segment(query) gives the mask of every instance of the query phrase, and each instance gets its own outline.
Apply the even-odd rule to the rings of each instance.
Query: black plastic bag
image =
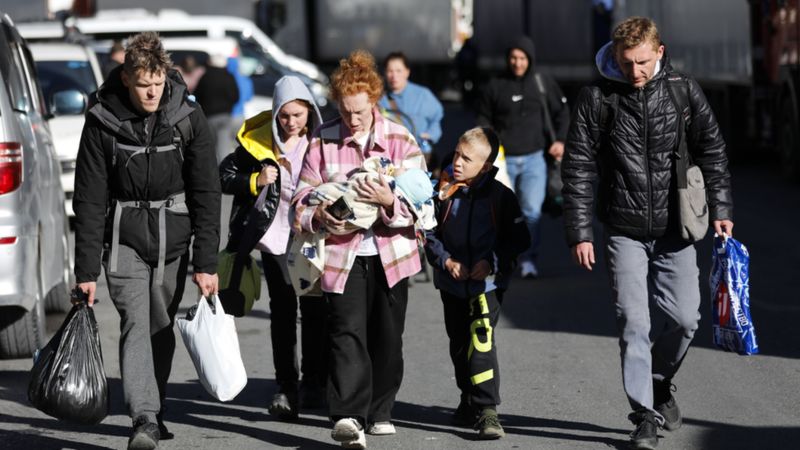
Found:
[[[74,306],[58,331],[43,349],[37,352],[32,370],[28,393],[29,400],[36,408],[58,419],[84,424],[97,424],[107,416],[109,405],[109,393],[104,368],[98,329],[92,308],[88,307],[86,303],[79,303]]]

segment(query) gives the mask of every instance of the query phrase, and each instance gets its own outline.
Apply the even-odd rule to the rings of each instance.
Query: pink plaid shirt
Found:
[[[335,174],[342,174],[346,178],[359,169],[366,158],[374,156],[388,157],[396,167],[426,169],[424,158],[412,134],[403,126],[387,120],[374,108],[373,113],[373,135],[366,150],[362,152],[347,126],[338,118],[323,124],[313,134],[300,174],[300,178],[293,200],[296,209],[293,227],[298,231],[318,232],[320,227],[313,217],[317,206],[307,205],[308,197],[315,187],[330,180]],[[421,267],[414,227],[415,218],[404,203],[395,198],[391,216],[387,215],[386,210],[381,208],[381,219],[372,226],[389,287],[420,271]],[[324,292],[343,293],[348,276],[356,256],[356,251],[363,238],[364,232],[360,231],[347,235],[328,235],[325,244],[326,258],[320,286]]]

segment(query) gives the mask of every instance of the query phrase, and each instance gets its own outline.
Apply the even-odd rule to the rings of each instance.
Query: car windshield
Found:
[[[54,94],[61,91],[70,90],[78,90],[88,96],[98,89],[92,69],[88,61],[37,61],[36,63],[40,84],[49,109],[52,107],[51,102]]]

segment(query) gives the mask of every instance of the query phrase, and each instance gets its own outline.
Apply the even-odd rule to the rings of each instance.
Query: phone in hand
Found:
[[[344,196],[338,198],[335,202],[329,205],[326,210],[330,215],[339,220],[346,220],[354,218],[354,213],[352,209],[347,202]]]

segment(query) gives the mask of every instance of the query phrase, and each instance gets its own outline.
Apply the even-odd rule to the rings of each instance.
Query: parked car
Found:
[[[125,40],[129,35],[144,31],[157,31],[163,37],[203,36],[212,38],[231,37],[237,40],[246,59],[245,65],[252,66],[252,70],[261,70],[257,67],[268,54],[280,64],[296,72],[303,73],[309,78],[324,85],[328,83],[327,77],[312,63],[286,53],[251,21],[243,18],[228,16],[217,16],[191,15],[183,11],[175,9],[162,9],[157,15],[140,8],[116,10],[112,9],[99,11],[95,17],[69,18],[66,23],[69,27],[75,27],[83,34],[95,40]]]
[[[61,168],[61,182],[65,195],[65,206],[68,217],[74,217],[72,202],[76,161],[80,138],[84,122],[85,107],[89,97],[103,82],[101,69],[93,50],[82,44],[55,43],[35,43],[29,45],[37,68],[39,82],[43,92],[45,102],[53,116],[49,122]],[[65,92],[70,92],[73,99],[71,106],[63,103],[57,105],[54,101],[57,96],[65,97]]]
[[[0,273],[0,358],[26,357],[45,344],[45,307],[49,305],[64,309],[69,306],[68,289],[70,278],[69,233],[60,180],[60,167],[53,145],[47,120],[48,115],[42,92],[36,78],[36,70],[30,50],[16,29],[10,17],[0,12],[0,118],[0,265],[3,269]],[[70,100],[65,96],[56,96],[55,104]]]

